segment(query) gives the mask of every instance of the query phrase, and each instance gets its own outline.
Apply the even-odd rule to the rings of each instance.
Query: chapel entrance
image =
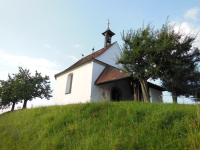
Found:
[[[121,97],[121,92],[119,88],[115,87],[113,89],[112,87],[111,94],[111,100],[114,101],[120,101]]]

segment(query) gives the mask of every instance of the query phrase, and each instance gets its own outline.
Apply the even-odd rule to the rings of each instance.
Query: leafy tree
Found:
[[[164,73],[161,78],[162,84],[163,87],[172,93],[173,102],[177,103],[177,96],[183,95],[187,95],[192,92],[195,88],[199,88],[196,83],[195,87],[193,84],[197,79],[199,82],[198,76],[200,73],[196,71],[195,70],[197,64],[200,60],[200,53],[198,48],[193,48],[192,45],[194,42],[196,38],[197,34],[195,35],[181,33],[180,29],[179,32],[175,33],[174,28],[173,28],[171,32],[168,33],[171,34],[176,34],[177,36],[177,40],[172,44],[174,44],[171,50],[166,53],[162,56],[165,61],[165,65],[160,68]]]
[[[0,109],[5,109],[9,107],[10,106],[10,102],[6,99],[5,99],[3,95],[4,87],[6,86],[2,86],[5,84],[5,81],[1,80],[0,85]]]
[[[13,78],[15,82],[14,89],[14,93],[17,97],[20,100],[24,100],[23,108],[26,108],[27,101],[30,100],[30,101],[34,98],[38,97],[42,99],[43,98],[45,98],[49,100],[52,95],[50,95],[52,92],[50,86],[49,76],[42,77],[41,74],[36,71],[34,76],[31,76],[31,74],[28,69],[24,69],[21,67],[19,67],[19,73],[17,74],[13,74],[14,76]]]
[[[200,54],[197,48],[192,49],[192,44],[194,41],[196,36],[182,34],[181,32],[175,32],[175,25],[170,26],[168,20],[167,20],[160,30],[154,30],[154,27],[152,27],[150,22],[145,29],[144,27],[134,31],[132,30],[128,31],[126,36],[123,31],[122,38],[124,42],[122,46],[122,51],[120,57],[117,56],[116,64],[122,64],[123,69],[128,72],[132,75],[134,79],[138,79],[141,85],[143,96],[145,102],[149,101],[149,96],[147,82],[148,78],[156,79],[161,78],[161,79],[170,81],[174,77],[180,72],[190,71],[195,68],[195,63],[199,61],[199,56]],[[173,97],[177,94],[175,90],[171,90]],[[173,80],[175,85],[178,85],[178,81]],[[190,54],[187,53],[190,52]]]
[[[165,63],[165,59],[161,59],[163,54],[173,47],[173,42],[177,39],[176,35],[169,35],[168,37],[168,33],[171,27],[169,26],[167,20],[166,23],[162,26],[161,30],[154,30],[154,27],[151,26],[151,23],[148,24],[146,28],[140,28],[137,30],[133,31],[132,29],[127,32],[125,36],[124,31],[121,35],[124,42],[122,46],[122,51],[120,57],[118,55],[117,58],[116,64],[121,64],[123,69],[128,72],[132,75],[134,79],[138,79],[141,85],[144,101],[146,102],[150,101],[148,90],[147,81],[149,78],[156,79],[160,77],[164,72],[161,68],[164,68]]]
[[[191,77],[189,81],[188,82],[189,87],[188,85],[187,90],[183,95],[185,95],[187,97],[191,96],[190,97],[193,99],[191,100],[198,102],[196,101],[200,101],[199,97],[200,99],[200,72],[198,68],[196,67],[192,74],[191,73]]]
[[[172,96],[173,102],[177,103],[177,97],[181,95],[188,97],[191,96],[195,97],[197,93],[199,98],[200,91],[200,87],[199,80],[200,82],[199,76],[200,78],[200,72],[190,71],[192,72],[188,71],[191,69],[184,69],[182,70],[177,69],[177,71],[173,76],[168,75],[170,76],[165,75],[165,77],[161,79],[162,87],[164,88],[171,92],[172,92]],[[179,70],[179,73],[178,71]]]
[[[1,81],[0,94],[1,102],[0,107],[1,109],[5,109],[9,107],[12,103],[12,107],[11,111],[14,111],[15,104],[19,101],[17,97],[14,94],[14,84],[15,84],[13,79],[12,79],[10,75],[8,75],[8,80],[6,81]]]

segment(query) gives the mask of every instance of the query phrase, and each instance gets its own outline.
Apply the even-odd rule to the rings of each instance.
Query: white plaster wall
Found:
[[[81,65],[81,66],[63,74],[57,77],[53,100],[53,104],[56,105],[62,105],[76,103],[80,103],[90,102],[91,97],[91,90],[92,72],[92,61],[89,61],[91,62]],[[70,74],[73,73],[73,77],[71,93],[69,94],[65,94],[67,82],[68,75]]]
[[[150,102],[153,103],[162,102],[161,98],[160,100],[160,95],[162,95],[162,91],[157,90],[153,88],[149,88],[149,94],[151,97],[150,98]]]
[[[103,98],[101,94],[101,89],[99,89],[97,85],[94,84],[94,83],[100,75],[104,69],[105,69],[106,65],[98,63],[94,61],[92,63],[93,67],[92,65],[93,68],[92,75],[91,88],[92,86],[91,93],[91,100],[94,101],[99,101]]]
[[[115,62],[116,58],[116,53],[119,57],[120,56],[120,52],[121,52],[120,48],[117,42],[113,45],[106,51],[102,54],[100,56],[96,57],[96,59],[106,63],[106,64],[110,64],[109,65],[119,68],[117,67],[120,67],[115,64],[116,60]]]

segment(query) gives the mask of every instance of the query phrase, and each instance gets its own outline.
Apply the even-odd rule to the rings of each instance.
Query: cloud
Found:
[[[63,56],[60,51],[55,49],[54,51],[53,49],[53,53],[55,53],[55,54],[63,57]]]
[[[51,48],[50,45],[44,44],[43,46],[47,48]]]
[[[82,45],[76,44],[77,45],[73,45],[77,48],[79,48],[77,49],[84,47]]]
[[[66,56],[61,53],[61,52],[57,50],[53,50],[53,54],[54,53],[57,55],[66,59],[67,58],[71,58],[73,62],[74,61],[75,62],[79,60],[79,59],[72,55],[66,55]]]
[[[67,55],[68,58],[70,58],[74,61],[78,61],[78,58],[74,57],[76,56],[71,55]]]
[[[60,72],[60,68],[59,70],[56,69],[61,67],[62,66],[56,63],[58,62],[53,62],[43,58],[36,59],[38,58],[33,58],[26,56],[17,56],[9,54],[2,50],[0,50],[0,63],[1,69],[0,80],[7,80],[8,76],[8,73],[13,74],[18,73],[18,66],[29,69],[32,74],[33,75],[34,75],[36,70],[40,73],[42,74],[42,76],[48,75],[50,78],[51,83],[50,84],[52,90],[54,90],[55,86],[55,80],[54,75]],[[53,98],[50,98],[50,100],[46,100],[46,99],[41,100],[40,98],[36,98],[36,99],[32,101],[28,101],[27,106],[29,109],[33,103],[34,107],[41,105],[42,106],[48,105],[52,105],[52,102]],[[20,103],[15,106],[21,106],[22,104]]]
[[[175,24],[175,31],[178,32],[180,28],[182,32],[183,31],[185,33],[197,32],[196,31],[198,30],[195,30],[194,25],[190,23],[186,22],[184,22],[180,23],[176,21],[172,21],[171,24]]]
[[[197,21],[197,16],[200,9],[195,7],[187,11],[185,15],[183,16],[187,19],[194,19],[192,20]]]
[[[34,74],[36,70],[42,74],[43,76],[46,75],[50,76],[50,79],[54,81],[54,75],[60,71],[58,71],[56,70],[57,66],[58,68],[59,66],[55,61],[53,62],[46,59],[42,58],[37,59],[26,56],[16,56],[9,54],[6,53],[1,50],[0,53],[0,65],[2,64],[14,66],[15,68],[20,66],[24,68],[25,70],[25,68],[29,69],[32,74]],[[8,71],[4,72],[7,73],[7,72]],[[13,72],[12,73],[13,75]]]
[[[175,31],[178,32],[180,28],[180,30],[184,33],[189,34],[194,34],[194,35],[200,31],[200,26],[194,26],[194,24],[188,22],[184,22],[180,23],[175,21],[172,21],[172,24],[175,24]],[[197,36],[195,41],[196,41],[193,45],[194,47],[198,47],[200,50],[200,34],[197,35],[199,36]]]
[[[194,24],[187,22],[183,22],[181,23],[176,21],[172,21],[171,25],[172,24],[175,24],[175,32],[181,31],[183,33],[192,35],[196,35],[200,30],[200,26],[195,26]],[[194,47],[198,47],[200,50],[200,35],[197,35],[197,36],[194,43],[193,44],[193,49],[188,52],[189,53],[193,51],[194,49]],[[183,35],[183,37],[182,40],[184,37]]]
[[[6,71],[1,72],[0,79],[1,80],[7,80],[8,78],[9,71],[5,70]]]

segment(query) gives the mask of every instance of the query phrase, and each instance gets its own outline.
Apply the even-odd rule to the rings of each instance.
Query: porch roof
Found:
[[[95,82],[95,84],[99,85],[104,83],[111,82],[116,80],[120,80],[126,78],[131,78],[131,75],[130,74],[123,71],[117,68],[113,67],[109,65],[108,64],[99,76]]]
[[[132,76],[130,74],[119,69],[111,66],[109,65],[108,64],[102,72],[97,79],[94,84],[97,85],[106,84],[108,83],[117,81],[127,79],[132,79]],[[162,87],[152,83],[148,82],[147,81],[148,87],[149,87],[162,91],[166,91],[166,89],[162,88]],[[135,82],[140,82],[137,80],[135,80]]]

